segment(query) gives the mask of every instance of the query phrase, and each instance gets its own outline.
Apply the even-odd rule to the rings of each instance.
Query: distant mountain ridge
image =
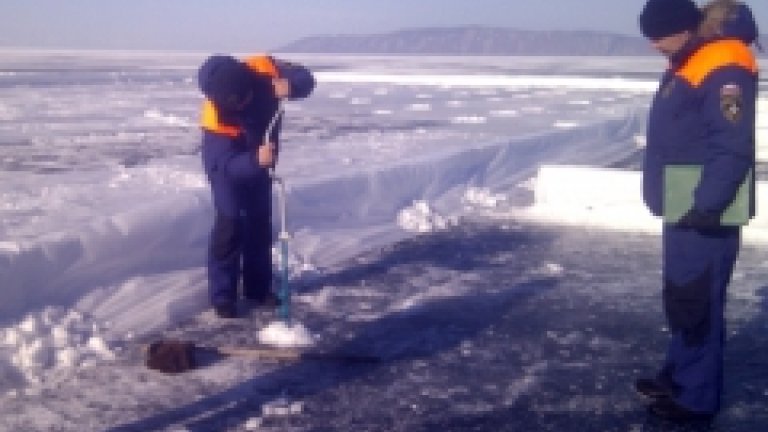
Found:
[[[546,55],[579,56],[583,55],[602,56],[627,56],[656,55],[648,43],[643,37],[591,31],[540,31],[472,26],[468,27],[426,28],[410,29],[381,34],[353,35],[345,34],[313,36],[300,39],[275,50],[281,52],[306,53],[432,55],[523,55],[527,56]],[[768,47],[768,38],[763,37],[763,46]]]
[[[281,52],[369,54],[418,54],[441,55],[649,55],[654,54],[646,41],[639,37],[588,31],[535,31],[504,28],[474,27],[427,28],[409,29],[388,33],[364,35],[324,35],[303,38],[277,49]]]

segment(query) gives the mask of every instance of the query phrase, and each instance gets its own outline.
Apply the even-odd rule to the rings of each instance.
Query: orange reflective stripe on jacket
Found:
[[[238,136],[242,130],[237,126],[224,124],[219,122],[217,109],[210,100],[206,99],[203,103],[201,113],[201,127],[205,130],[234,138]]]
[[[280,75],[275,64],[269,56],[263,55],[251,56],[253,57],[246,58],[244,63],[252,70],[258,73],[264,74],[276,78]]]
[[[739,40],[727,39],[706,44],[693,54],[683,66],[676,74],[684,79],[694,87],[698,87],[706,78],[711,72],[721,67],[731,65],[739,66],[751,72],[756,74],[758,70],[757,64],[754,55],[748,46]]]
[[[200,123],[202,128],[208,131],[234,138],[238,137],[241,132],[241,127],[234,125],[230,125],[219,122],[217,109],[211,100],[206,99],[202,104]],[[258,55],[247,58],[244,62],[254,72],[263,74],[277,78],[279,74],[276,66],[270,57],[265,55]]]

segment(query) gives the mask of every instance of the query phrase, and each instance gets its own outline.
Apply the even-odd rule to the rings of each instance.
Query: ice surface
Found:
[[[371,370],[337,365],[263,366],[227,359],[177,379],[145,371],[135,351],[148,337],[169,332],[215,345],[254,344],[273,317],[256,314],[244,322],[223,323],[201,313],[207,308],[204,260],[211,220],[211,201],[199,162],[198,95],[193,75],[204,54],[99,53],[3,51],[0,61],[0,347],[0,416],[8,430],[261,430],[311,430],[312,426],[345,431],[362,421],[372,429],[459,430],[521,422],[521,430],[555,430],[556,413],[597,413],[605,426],[644,423],[632,413],[637,404],[622,397],[612,363],[628,374],[647,367],[653,351],[629,343],[638,328],[658,332],[661,316],[636,315],[631,323],[626,314],[658,306],[652,287],[657,286],[656,222],[639,202],[639,166],[648,103],[663,64],[656,59],[488,58],[405,58],[304,56],[296,59],[316,68],[319,85],[311,99],[288,105],[279,172],[287,180],[291,283],[296,283],[296,313],[315,343],[344,353],[376,353],[395,362]],[[748,250],[734,277],[734,350],[759,361],[761,345],[748,335],[765,334],[762,247],[767,229],[762,215],[745,232]],[[768,386],[749,365],[740,367],[735,378],[751,378],[737,390],[751,398],[732,398],[727,419],[743,419],[746,431],[767,418],[759,406]],[[289,401],[291,415],[254,417],[278,399]],[[766,146],[766,99],[760,99],[758,150],[764,156]],[[466,228],[468,221],[491,218],[493,229]],[[603,372],[586,379],[589,364],[603,364]],[[607,228],[625,234],[589,234]],[[577,228],[541,228],[543,223]]]

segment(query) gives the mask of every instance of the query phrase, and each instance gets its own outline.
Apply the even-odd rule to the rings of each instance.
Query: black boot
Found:
[[[635,381],[634,389],[637,393],[646,398],[654,400],[669,398],[673,397],[672,391],[655,379],[645,378],[640,378]]]
[[[219,318],[231,319],[237,317],[237,311],[235,303],[222,303],[220,304],[214,305],[214,310],[216,314]]]
[[[714,413],[699,412],[690,410],[680,405],[673,400],[668,398],[662,398],[654,401],[649,407],[649,412],[659,418],[674,422],[707,422],[712,420],[714,416]]]

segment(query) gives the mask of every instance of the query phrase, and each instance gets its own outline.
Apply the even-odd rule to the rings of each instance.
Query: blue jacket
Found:
[[[732,202],[738,188],[755,164],[755,113],[758,79],[756,62],[749,46],[758,32],[750,13],[749,18],[738,23],[731,22],[724,36],[705,40],[695,38],[672,60],[670,68],[664,74],[650,109],[643,174],[643,198],[650,211],[657,216],[663,216],[664,167],[668,165],[699,165],[703,167],[701,179],[694,193],[694,210],[705,214],[718,215]],[[754,215],[754,186],[751,201]]]
[[[254,150],[263,143],[263,138],[269,124],[277,111],[278,101],[274,94],[271,81],[275,76],[288,80],[291,90],[290,99],[299,99],[309,97],[315,86],[315,81],[310,71],[303,66],[268,57],[274,68],[274,73],[270,75],[255,72],[248,82],[254,96],[249,104],[235,111],[216,106],[218,120],[224,128],[232,127],[235,133],[217,132],[204,127],[202,133],[204,167],[209,177],[223,175],[236,181],[245,181],[251,178],[263,176],[266,171],[255,161]],[[203,91],[207,96],[205,83],[209,81],[217,69],[237,61],[228,56],[212,56],[200,70],[198,78]],[[275,145],[279,145],[280,120],[272,131],[270,139]]]

